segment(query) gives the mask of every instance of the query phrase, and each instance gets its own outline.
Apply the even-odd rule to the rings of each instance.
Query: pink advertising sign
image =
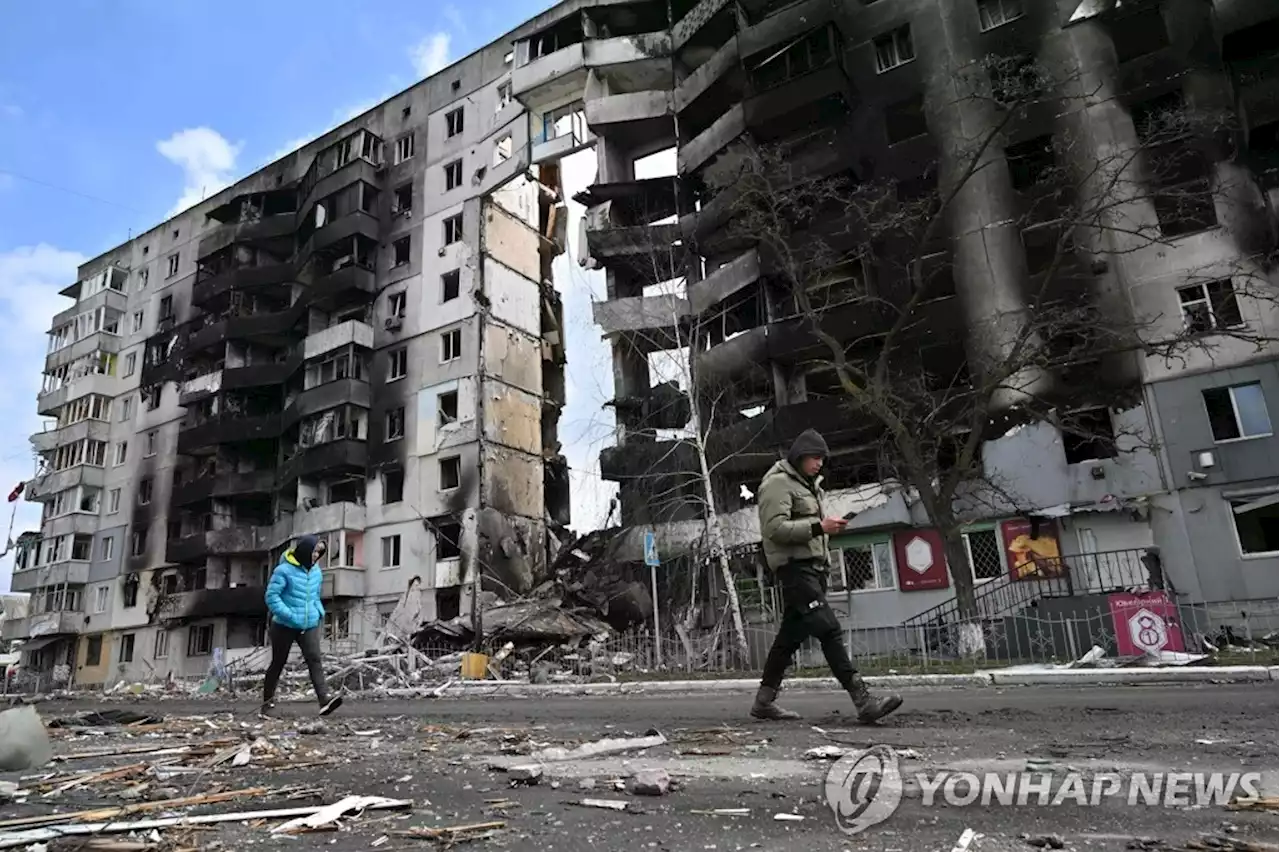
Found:
[[[1157,655],[1162,651],[1181,652],[1185,651],[1176,607],[1164,591],[1150,591],[1139,594],[1119,593],[1108,595],[1108,601],[1116,637],[1118,654],[1122,656]]]

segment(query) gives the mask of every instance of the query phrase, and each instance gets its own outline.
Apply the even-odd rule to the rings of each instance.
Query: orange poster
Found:
[[[1065,568],[1061,555],[1055,527],[1051,520],[1040,523],[1035,537],[1029,520],[1017,519],[1002,522],[1001,529],[1008,564],[1014,579],[1048,579],[1064,576]]]

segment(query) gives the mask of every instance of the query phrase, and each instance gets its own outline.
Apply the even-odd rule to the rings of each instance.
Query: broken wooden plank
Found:
[[[221,803],[244,797],[269,794],[270,789],[258,787],[142,803],[74,812],[41,815],[0,821],[0,829],[24,828],[90,820],[109,820],[124,816],[156,810]]]

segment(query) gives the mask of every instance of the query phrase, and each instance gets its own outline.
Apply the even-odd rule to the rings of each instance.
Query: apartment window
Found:
[[[1261,384],[1255,383],[1204,390],[1202,395],[1214,439],[1219,442],[1267,436],[1273,433]]]
[[[121,488],[114,488],[109,491],[109,496],[108,505],[109,503],[108,513],[113,514],[119,512],[121,503]]]
[[[88,535],[75,535],[72,540],[71,559],[75,561],[89,561],[92,557],[92,536]]]
[[[1243,320],[1231,278],[1182,287],[1177,289],[1185,328],[1192,333],[1203,333],[1243,325]]]
[[[101,540],[99,548],[99,557],[101,561],[110,561],[114,555],[114,536],[107,536]]]
[[[459,457],[452,457],[438,461],[439,471],[439,491],[448,491],[460,487],[460,480],[461,462]]]
[[[1227,501],[1241,555],[1246,557],[1259,556],[1275,556],[1280,547],[1277,536],[1278,527],[1277,496],[1274,491],[1269,494],[1258,497],[1232,499]]]
[[[388,295],[388,316],[403,318],[405,316],[407,304],[407,293],[403,291]]]
[[[1062,423],[1064,453],[1069,465],[1116,457],[1118,453],[1114,424],[1108,408],[1102,407],[1071,412],[1063,416]]]
[[[446,129],[448,138],[452,138],[462,133],[464,129],[464,113],[462,108],[458,108],[446,114]]]
[[[414,134],[409,134],[396,140],[394,157],[396,165],[414,158]]]
[[[405,411],[404,407],[398,407],[391,410],[386,413],[386,441],[397,440],[404,438],[405,418]]]
[[[136,333],[142,331],[144,322],[144,311],[135,311],[132,316],[132,332]]]
[[[404,478],[404,470],[386,471],[383,475],[383,504],[389,504],[399,503],[403,500]]]
[[[120,413],[120,422],[127,422],[132,419],[134,398],[130,395],[123,398]]]
[[[1167,29],[1159,7],[1150,7],[1139,12],[1115,19],[1112,24],[1113,29],[1112,37],[1119,63],[1125,63],[1162,49],[1169,44]]]
[[[437,561],[457,559],[461,556],[460,542],[461,538],[461,525],[454,521],[449,520],[445,517],[432,520],[431,525],[434,531],[435,549],[435,557]]]
[[[1023,16],[1021,0],[978,0],[978,12],[982,31],[990,30],[1015,20]]]
[[[149,280],[149,268],[142,268],[137,271],[137,285],[136,289],[139,291],[145,290]]]
[[[497,88],[497,99],[496,112],[499,112],[512,102],[512,86],[510,82],[503,82]]]
[[[458,422],[458,391],[449,391],[438,395],[437,403],[439,426],[445,427]]]
[[[155,385],[150,387],[143,389],[140,394],[143,403],[147,411],[153,411],[160,407],[162,391],[162,385]]]
[[[909,25],[905,25],[873,40],[876,58],[877,72],[882,73],[912,61],[915,57],[914,48]]]
[[[461,159],[452,162],[444,166],[445,186],[446,191],[452,190],[460,186],[462,182],[463,165]]]
[[[458,298],[460,294],[460,270],[453,270],[443,274],[441,278],[441,300],[443,304]]]
[[[167,630],[160,629],[155,633],[153,649],[153,659],[163,659],[167,658],[169,651],[169,634]]]
[[[388,375],[388,380],[391,381],[403,378],[407,375],[407,348],[399,348],[388,353],[389,364]]]
[[[145,450],[144,457],[150,457],[155,456],[157,452],[158,436],[158,430],[150,430],[145,437]]]
[[[103,647],[103,639],[100,635],[87,638],[84,665],[87,667],[95,667],[101,664],[102,651]]]
[[[138,587],[138,574],[131,574],[125,580],[123,586],[123,595],[122,606],[125,608],[132,608],[137,605]]]
[[[854,544],[832,550],[829,554],[830,558],[829,577],[831,590],[868,591],[894,588],[892,549],[890,541],[885,540]]]
[[[886,134],[890,145],[927,134],[928,129],[923,106],[923,95],[918,95],[890,105],[885,109]]]
[[[130,633],[121,635],[118,659],[119,663],[131,663],[134,657],[135,641],[136,634]]]
[[[1046,181],[1052,176],[1055,166],[1055,154],[1051,135],[1043,135],[1006,147],[1006,159],[1013,187],[1017,191],[1022,192]]]
[[[189,627],[187,653],[188,657],[209,655],[212,651],[214,630],[213,625],[206,624]]]
[[[393,213],[408,216],[412,213],[413,201],[413,183],[409,182],[398,187],[394,190],[392,210]]]
[[[323,625],[324,637],[327,641],[340,641],[350,639],[350,612],[339,610],[341,611],[326,612]]]
[[[115,444],[114,461],[114,466],[121,466],[125,464],[127,459],[128,441],[122,441]]]
[[[95,614],[101,614],[106,612],[109,606],[110,592],[110,587],[107,585],[100,585],[95,588],[95,593],[94,610]]]
[[[131,556],[137,557],[145,554],[147,533],[145,529],[138,529],[131,532]]]
[[[443,224],[444,234],[444,244],[449,245],[461,240],[463,235],[462,222],[462,217],[460,213],[445,219]]]
[[[386,536],[381,538],[382,554],[382,568],[398,568],[400,564],[401,554],[401,539],[400,535]]]
[[[125,357],[123,377],[130,377],[135,373],[137,364],[137,353],[128,353]]]
[[[167,258],[167,271],[166,278],[172,278],[178,273],[180,258],[180,253],[174,253]]]
[[[408,235],[393,242],[393,267],[398,267],[406,265],[410,262],[411,254],[411,239]]]
[[[496,166],[506,161],[512,156],[513,148],[513,137],[509,134],[496,141],[494,148],[494,165]]]
[[[153,480],[150,478],[143,478],[139,483],[137,501],[139,505],[150,505],[153,494]]]
[[[460,329],[455,329],[441,334],[441,362],[444,363],[459,359],[461,356],[462,342]]]

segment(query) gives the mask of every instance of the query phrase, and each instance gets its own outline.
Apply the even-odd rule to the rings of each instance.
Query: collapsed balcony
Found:
[[[264,553],[270,551],[273,545],[273,527],[269,525],[252,525],[238,524],[229,528],[197,532],[166,540],[165,561],[176,564],[202,564],[210,556],[240,556]]]
[[[178,441],[178,453],[186,455],[211,450],[220,444],[245,443],[278,438],[281,432],[280,402],[278,393],[256,394],[240,394],[222,393],[189,406],[180,426]]]
[[[311,415],[301,422],[297,444],[285,450],[285,460],[280,470],[279,483],[285,485],[301,477],[313,476],[321,473],[332,476],[348,473],[365,473],[368,465],[367,442],[369,412],[367,407],[349,404]]]
[[[224,588],[210,588],[181,592],[169,596],[160,618],[169,622],[180,622],[232,616],[250,618],[265,618],[267,614],[264,587],[247,585]]]
[[[318,248],[304,277],[310,279],[300,299],[306,305],[330,313],[339,311],[357,304],[369,303],[377,293],[376,275],[377,241],[361,232]]]
[[[244,496],[269,494],[273,491],[275,479],[275,468],[266,468],[243,472],[220,468],[215,463],[203,465],[191,478],[180,478],[176,475],[171,499],[172,506],[183,507],[213,499],[227,499]]]
[[[192,304],[202,310],[217,313],[227,310],[240,302],[244,294],[273,288],[288,287],[294,277],[294,268],[286,253],[276,254],[253,246],[235,243],[201,259],[198,264],[196,281],[192,291]]]

